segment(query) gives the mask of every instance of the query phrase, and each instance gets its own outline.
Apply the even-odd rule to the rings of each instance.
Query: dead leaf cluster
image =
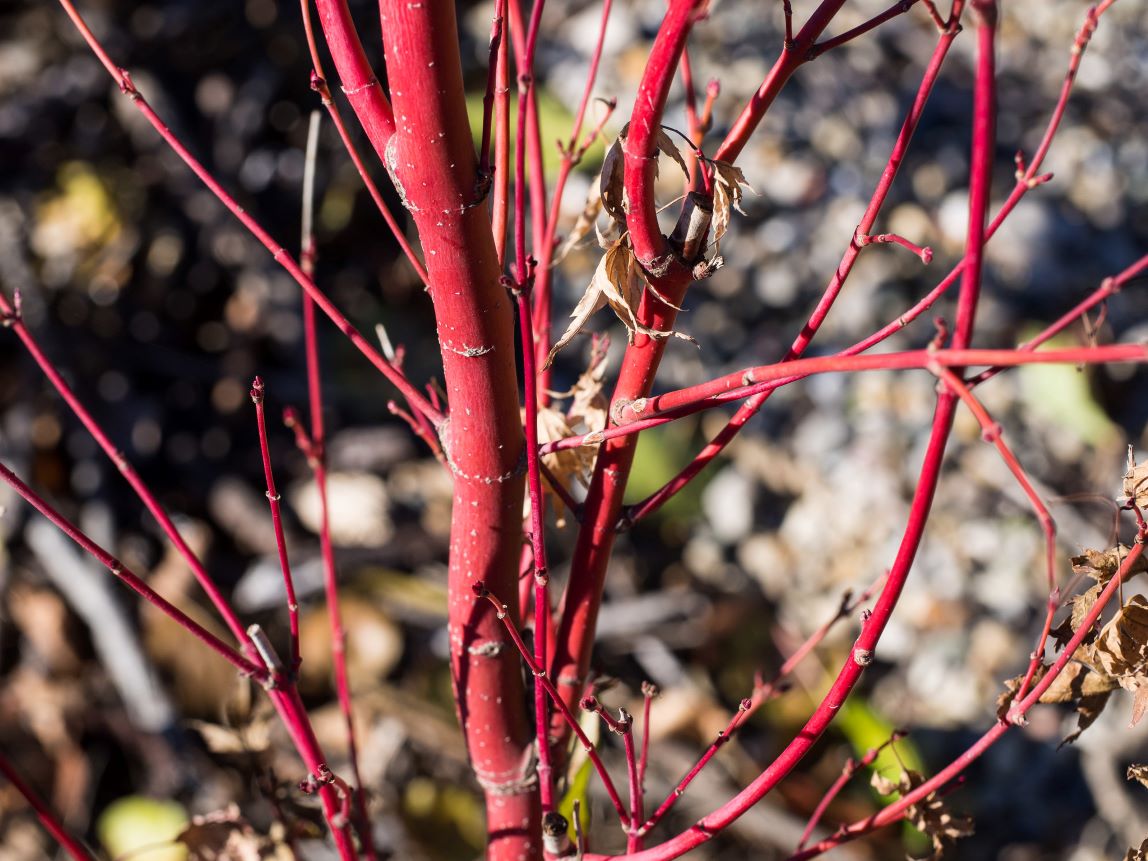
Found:
[[[192,822],[176,838],[176,842],[184,844],[188,851],[188,861],[289,861],[295,857],[281,833],[264,836],[259,835],[240,813],[239,808],[233,804],[223,810],[193,817]]]
[[[1121,687],[1134,695],[1131,725],[1137,725],[1148,707],[1148,597],[1138,594],[1131,597],[1101,629],[1088,632],[1065,667],[1040,698],[1041,703],[1073,703],[1078,714],[1077,729],[1062,740],[1062,744],[1071,743],[1099,717],[1114,690]],[[1097,580],[1096,584],[1072,599],[1072,612],[1051,634],[1061,650],[1078,631],[1129,549],[1119,545],[1105,552],[1090,550],[1072,560],[1075,570]],[[1004,720],[1024,677],[1020,675],[1005,682],[1006,689],[997,700],[997,718]],[[1039,682],[1048,670],[1042,666],[1034,676],[1032,684]]]
[[[1148,506],[1148,464],[1137,465],[1133,447],[1129,445],[1127,457],[1127,470],[1123,478],[1123,491],[1126,497],[1140,507]]]
[[[925,861],[940,861],[956,839],[972,835],[974,831],[972,817],[953,815],[938,795],[934,792],[907,808],[905,814],[906,820],[932,840],[933,852]],[[911,769],[904,769],[896,782],[876,772],[872,775],[871,784],[876,791],[882,795],[898,794],[903,796],[925,783],[925,776]]]
[[[551,393],[555,399],[570,401],[564,410],[552,403],[538,411],[538,431],[540,443],[553,442],[576,434],[591,435],[583,445],[543,455],[543,462],[555,480],[568,491],[577,483],[586,488],[594,467],[598,448],[595,436],[607,427],[608,403],[602,390],[605,379],[608,339],[603,337],[594,339],[589,364],[568,392]],[[542,487],[551,496],[553,509],[558,513],[557,524],[561,527],[565,525],[565,504],[547,482]]]
[[[607,151],[597,183],[593,183],[585,205],[569,235],[556,256],[559,261],[593,229],[604,252],[586,290],[571,313],[568,327],[552,348],[546,362],[548,368],[558,353],[581,331],[596,312],[608,305],[626,328],[631,341],[638,334],[657,339],[675,336],[693,342],[692,338],[679,332],[658,330],[645,326],[639,321],[638,310],[644,292],[649,287],[662,302],[677,308],[658,292],[635,255],[626,228],[628,201],[625,190],[625,160],[624,145],[630,127],[627,123]],[[656,135],[657,151],[671,158],[688,178],[688,167],[679,149],[664,129],[659,128]],[[597,225],[597,219],[603,208],[611,218],[610,226],[603,232]]]

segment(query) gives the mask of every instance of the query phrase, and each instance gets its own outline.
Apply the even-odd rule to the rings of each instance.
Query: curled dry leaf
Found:
[[[625,197],[624,180],[624,158],[623,147],[629,126],[628,122],[606,152],[599,178],[599,194],[602,206],[611,217],[620,225],[625,225],[627,205]]]
[[[286,845],[273,839],[259,835],[241,815],[237,806],[233,804],[226,809],[208,814],[194,817],[191,824],[177,836],[176,841],[185,845],[188,851],[188,861],[268,861],[291,858],[292,854]]]
[[[1102,630],[1096,641],[1090,648],[1096,669],[1114,679],[1134,696],[1131,725],[1136,726],[1148,708],[1148,599],[1138,593],[1124,605]]]
[[[1122,544],[1118,544],[1114,547],[1105,551],[1087,549],[1080,555],[1071,558],[1073,573],[1090,577],[1102,587],[1106,585],[1130,552],[1130,548]],[[1148,560],[1141,556],[1135,561],[1127,575],[1129,577],[1148,571]]]
[[[540,409],[538,417],[539,439],[543,443],[555,441],[577,433],[583,434],[604,428],[607,421],[608,404],[602,392],[605,376],[608,338],[595,338],[588,367],[568,392],[551,394],[557,399],[572,399],[565,413],[551,406]],[[584,445],[574,449],[567,449],[543,455],[543,462],[565,489],[570,490],[575,481],[586,488],[598,453],[594,446]],[[543,487],[545,492],[553,497],[554,510],[558,512],[557,525],[562,528],[565,524],[565,505],[547,482]]]
[[[604,429],[607,423],[608,403],[602,392],[605,378],[608,342],[608,338],[603,337],[596,340],[592,347],[590,360],[587,369],[581,374],[568,394],[572,401],[567,409],[567,421],[571,428],[579,429],[579,433]]]
[[[1129,780],[1136,780],[1148,789],[1148,764],[1133,764],[1127,769],[1126,778]]]
[[[1124,858],[1124,861],[1148,861],[1148,837],[1140,844],[1139,848],[1130,847]]]
[[[714,210],[711,225],[714,243],[719,242],[726,232],[730,223],[732,208],[745,215],[740,205],[743,196],[742,187],[754,191],[747,181],[741,169],[729,163],[717,160],[710,161],[713,171]]]
[[[1129,445],[1127,459],[1127,470],[1123,480],[1123,491],[1126,497],[1140,507],[1148,506],[1148,464],[1137,465],[1133,447]]]
[[[628,122],[607,150],[598,181],[598,189],[602,206],[615,221],[624,228],[628,206],[624,183],[624,145],[629,129]],[[677,146],[663,128],[659,128],[655,138],[657,152],[665,154],[675,161],[687,178],[689,173],[686,162]],[[655,175],[658,167],[655,160]]]
[[[934,791],[906,809],[905,818],[916,828],[931,838],[934,852],[925,861],[940,861],[956,839],[974,834],[972,817],[953,815]],[[924,783],[925,777],[914,770],[905,769],[896,782],[874,772],[870,783],[876,791],[884,796],[895,792],[903,796]]]
[[[1062,744],[1071,743],[1095,721],[1107,703],[1111,692],[1120,686],[1133,694],[1132,726],[1138,723],[1148,709],[1148,599],[1139,594],[1132,597],[1097,634],[1092,642],[1080,645],[1065,668],[1040,698],[1041,703],[1075,703],[1078,714],[1078,728],[1063,740]],[[1052,633],[1062,646],[1078,628],[1087,612],[1095,603],[1100,587],[1096,586],[1074,599],[1073,614]],[[1006,682],[1006,689],[998,699],[998,718],[1004,720],[1022,678],[1018,676]],[[1046,670],[1043,666],[1033,679],[1034,684],[1042,678]]]
[[[546,362],[546,368],[551,365],[555,357],[584,327],[594,313],[608,304],[627,329],[631,342],[636,335],[641,334],[655,339],[673,336],[694,342],[692,338],[679,332],[653,330],[639,322],[637,312],[647,283],[643,269],[636,259],[627,237],[623,236],[610,246],[599,262],[589,286],[571,313],[571,323],[552,348]]]
[[[563,488],[570,490],[574,480],[586,486],[596,458],[596,451],[585,447],[579,447],[543,454],[543,462]],[[538,412],[538,437],[541,444],[557,441],[573,434],[565,416],[559,409],[550,406],[540,408]],[[565,526],[565,515],[566,507],[560,496],[554,491],[549,482],[544,481],[542,485],[543,492],[551,498],[551,504],[557,515],[557,524],[560,528]],[[530,499],[528,494],[524,501],[524,517],[529,515]]]
[[[670,157],[678,164],[684,175],[688,178],[689,174],[689,169],[679,149],[672,139],[663,127],[658,130],[656,137],[656,143],[658,151]]]
[[[591,229],[596,227],[597,219],[603,208],[603,201],[601,187],[601,173],[591,184],[587,194],[586,202],[574,225],[556,254],[552,265],[556,265],[561,262],[578,243],[589,233]]]

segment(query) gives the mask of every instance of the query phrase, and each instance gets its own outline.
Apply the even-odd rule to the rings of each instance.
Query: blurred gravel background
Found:
[[[20,290],[28,326],[197,544],[246,617],[282,635],[284,613],[247,386],[256,372],[267,380],[271,412],[305,402],[298,291],[130,109],[53,3],[9,0],[0,7],[0,290]],[[924,373],[823,376],[780,391],[704,479],[619,542],[603,615],[598,668],[618,681],[603,701],[632,707],[646,678],[666,691],[654,706],[652,794],[671,786],[751,687],[835,610],[845,589],[866,589],[893,559],[927,434],[934,382]],[[275,808],[291,823],[314,817],[293,787],[301,772],[251,693],[154,615],[107,584],[51,530],[0,491],[0,746],[78,829],[114,854],[116,822],[176,821],[238,803],[259,834],[274,834]],[[402,858],[473,858],[482,828],[450,702],[443,619],[449,480],[386,407],[390,390],[329,326],[323,332],[336,533],[364,755],[383,845]],[[696,858],[786,857],[807,815],[847,758],[905,726],[900,758],[929,772],[944,766],[990,723],[1002,680],[1022,669],[1043,616],[1042,536],[1022,495],[970,416],[962,412],[920,559],[872,669],[831,734],[782,788]],[[660,383],[672,388],[781,356],[833,272],[871,193],[935,41],[930,20],[920,7],[799,71],[738,161],[755,190],[721,246],[727,267],[689,293],[680,326],[700,343],[670,345]],[[1056,179],[1031,193],[992,244],[976,346],[1011,346],[1051,321],[1148,249],[1148,15],[1142,0],[1122,0],[1104,18],[1085,59],[1063,128],[1044,165]],[[284,244],[295,244],[310,89],[298,9],[268,0],[92,1],[82,9],[162,117]],[[1088,861],[1117,857],[1148,833],[1148,794],[1122,780],[1126,764],[1148,758],[1146,729],[1126,730],[1130,701],[1122,693],[1076,746],[1055,750],[1073,714],[1045,706],[971,771],[951,806],[974,816],[978,831],[945,857]],[[1145,445],[1146,373],[1035,367],[1002,375],[979,391],[1058,519],[1065,581],[1072,552],[1111,545],[1126,445]],[[868,248],[816,343],[825,353],[846,346],[901,313],[957,262],[963,245],[974,39],[965,34],[954,48],[879,226],[935,249],[930,266],[897,246]],[[202,613],[198,592],[137,502],[11,336],[0,337],[0,457],[183,607]],[[327,127],[319,157],[319,283],[364,332],[380,321],[406,346],[411,377],[424,381],[438,372],[430,306]],[[1035,148],[1054,103],[1086,5],[1076,0],[1007,0],[1001,34],[996,200],[1012,189],[1013,153]],[[721,79],[710,148],[763,78],[781,43],[781,3],[722,0],[690,41],[695,80]],[[279,426],[272,447],[290,511],[290,546],[305,605],[304,689],[326,748],[341,763],[308,468]],[[681,803],[682,825],[747,782],[791,736],[834,673],[858,626],[849,618],[795,676],[793,690],[760,713]],[[548,2],[538,63],[546,141],[567,136],[598,23],[597,3]],[[617,3],[596,94],[617,99],[624,119],[665,4],[658,0]],[[669,479],[724,422],[719,411],[644,435],[632,487],[635,500]],[[7,787],[0,786],[0,858],[22,861],[55,853]],[[1148,301],[1141,281],[1108,303],[1101,340],[1148,338]],[[491,6],[459,4],[473,96],[483,89]],[[841,858],[894,858],[929,851],[918,835],[893,829],[839,852]],[[556,279],[558,326],[589,280],[596,251],[571,253]],[[879,801],[861,776],[826,816],[829,825],[867,815]],[[554,386],[564,390],[582,369],[588,340],[580,338],[560,357]],[[565,228],[580,210],[600,148],[568,185]],[[890,341],[895,349],[924,345],[933,336],[931,313]],[[880,11],[885,3],[856,0],[831,28],[838,33]],[[370,46],[376,41],[372,4],[352,2]],[[556,531],[551,552],[561,576],[573,535]],[[685,128],[681,92],[676,88],[666,122]],[[621,329],[603,313],[592,324],[623,342]],[[111,654],[91,618],[119,633]],[[665,201],[680,193],[666,169]],[[304,857],[326,857],[312,840]]]

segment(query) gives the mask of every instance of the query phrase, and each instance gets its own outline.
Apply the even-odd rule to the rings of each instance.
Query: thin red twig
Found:
[[[836,847],[898,820],[908,808],[930,795],[958,776],[1025,716],[1054,682],[1072,658],[1076,650],[1090,632],[1106,606],[1117,594],[1135,563],[1143,553],[1148,534],[1148,528],[1141,519],[1136,541],[1114,575],[1054,662],[1025,698],[1014,701],[1004,719],[997,722],[947,767],[874,815],[840,829],[830,837],[791,857],[788,861],[807,861]]]
[[[583,748],[599,776],[624,828],[628,828],[630,823],[628,814],[619,794],[595,747],[551,681],[549,675],[536,662],[510,617],[506,606],[479,581],[473,585],[475,593],[480,599],[486,599],[495,609],[497,617],[505,627],[526,666],[534,677],[536,684],[542,687]]]
[[[426,285],[427,277],[425,268],[407,240],[402,228],[395,219],[367,168],[331,95],[320,58],[310,15],[311,0],[300,0],[302,17],[313,69],[310,87],[318,93],[323,104],[336,129],[342,143],[372,200],[419,279]],[[306,272],[309,277],[314,273]]]
[[[903,731],[897,730],[882,744],[867,751],[859,761],[849,757],[841,773],[817,804],[804,829],[797,844],[797,850],[801,850],[808,841],[831,803],[841,792],[859,770],[871,766],[883,750],[906,735]]]
[[[0,772],[24,799],[34,812],[43,827],[64,850],[73,861],[96,861],[96,856],[78,839],[67,830],[51,808],[42,800],[20,776],[0,750]]]
[[[364,784],[359,764],[358,745],[354,726],[352,696],[346,658],[346,635],[343,625],[333,545],[331,538],[326,458],[326,436],[323,409],[323,394],[315,306],[308,296],[304,296],[302,305],[310,427],[308,435],[296,418],[293,422],[297,438],[314,475],[319,506],[319,538],[328,621],[331,635],[331,648],[335,688],[344,723],[348,747],[348,758],[354,782],[355,823],[366,858],[370,861],[377,859]],[[309,277],[313,277],[317,256],[313,231],[315,162],[318,142],[319,114],[313,111],[306,154],[301,213],[301,265]]]
[[[266,671],[220,639],[152,589],[146,582],[91,539],[77,527],[60,514],[4,464],[0,463],[0,477],[34,508],[127,586],[234,666],[240,672],[264,683],[269,679]]]
[[[296,676],[301,661],[299,641],[299,607],[288,558],[280,507],[280,497],[275,486],[267,436],[264,404],[265,388],[261,378],[256,377],[251,385],[250,396],[256,410],[259,442],[267,490],[266,494],[271,512],[275,541],[286,593],[289,624],[291,662],[289,672],[292,679]]]

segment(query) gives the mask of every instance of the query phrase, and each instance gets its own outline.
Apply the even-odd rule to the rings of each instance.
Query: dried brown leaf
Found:
[[[601,187],[601,175],[592,182],[588,191],[586,201],[573,226],[557,252],[553,261],[553,265],[560,263],[569,253],[592,229],[596,227],[597,219],[603,208],[603,201]]]
[[[1095,643],[1090,648],[1094,666],[1109,675],[1118,678],[1142,675],[1148,663],[1148,599],[1138,593],[1130,599],[1103,628]]]
[[[636,335],[640,334],[657,339],[672,336],[695,342],[691,337],[675,331],[662,331],[649,328],[640,323],[637,314],[643,292],[647,285],[644,271],[638,262],[625,236],[613,243],[599,261],[589,286],[571,314],[571,323],[555,344],[547,358],[546,367],[551,365],[556,355],[583,329],[590,318],[598,310],[608,304],[626,328],[631,342]]]
[[[1127,457],[1127,470],[1123,480],[1123,491],[1126,497],[1138,506],[1148,505],[1148,464],[1137,465],[1133,447],[1129,445]]]
[[[621,225],[625,226],[627,205],[624,186],[624,156],[623,147],[629,126],[628,122],[606,152],[599,178],[599,188],[602,205],[610,216]]]
[[[557,482],[568,491],[575,481],[586,486],[594,465],[596,450],[582,447],[559,450],[542,456],[542,460]],[[554,442],[574,434],[562,410],[549,406],[538,409],[538,433],[540,443]],[[542,483],[543,493],[550,497],[553,509],[557,514],[557,524],[560,528],[565,526],[565,515],[566,507],[560,495],[555,492],[548,480]],[[524,501],[524,517],[529,513],[530,500],[528,494]]]
[[[684,175],[688,178],[689,172],[688,166],[679,149],[670,136],[663,128],[659,128],[656,137],[656,143],[658,151],[665,154],[670,157],[678,164]]]
[[[905,812],[905,819],[932,840],[933,853],[928,857],[929,861],[940,861],[954,840],[974,834],[972,817],[953,815],[934,791],[917,803],[909,806]],[[874,773],[870,783],[881,795],[888,795],[896,792],[903,796],[925,783],[925,776],[913,770],[905,769],[896,782]]]
[[[899,784],[885,777],[877,772],[873,772],[870,782],[872,787],[881,795],[890,795],[898,791]]]
[[[728,229],[731,218],[731,210],[735,209],[744,214],[740,204],[743,196],[742,187],[752,190],[740,168],[726,162],[716,160],[711,162],[714,174],[714,207],[711,228],[714,242],[719,242]]]
[[[215,754],[226,755],[256,754],[266,752],[271,746],[271,722],[265,719],[258,719],[241,728],[233,728],[198,720],[190,720],[185,723],[200,735],[208,749]]]
[[[1088,650],[1082,646],[1061,672],[1040,697],[1039,701],[1046,704],[1063,703],[1074,703],[1078,716],[1076,729],[1061,741],[1061,746],[1071,743],[1098,718],[1107,703],[1112,691],[1119,687],[1119,682],[1083,662],[1088,658]],[[1005,682],[1005,690],[997,699],[997,720],[1005,720],[1024,676],[1020,674]],[[1039,683],[1047,672],[1047,667],[1041,666],[1034,675],[1031,685]]]
[[[1096,584],[1081,594],[1074,597],[1072,604],[1072,612],[1070,618],[1070,623],[1074,632],[1078,629],[1099,598],[1103,588],[1100,584]]]
[[[237,806],[232,805],[225,810],[193,817],[192,822],[176,837],[176,841],[184,844],[188,850],[188,861],[259,861],[269,856],[265,854],[267,841],[256,833],[240,814]]]
[[[1129,547],[1118,543],[1115,547],[1105,551],[1087,549],[1080,555],[1071,558],[1074,573],[1086,576],[1097,581],[1100,586],[1105,586],[1115,573],[1130,551]],[[1132,564],[1128,577],[1148,571],[1148,561],[1142,555]]]
[[[1127,768],[1126,778],[1129,780],[1135,780],[1141,783],[1143,786],[1148,787],[1148,764],[1133,764]]]
[[[579,377],[570,391],[571,402],[567,409],[566,418],[571,428],[583,428],[587,431],[599,430],[607,426],[608,402],[602,391],[605,378],[607,356],[606,343],[598,343],[592,350],[588,367]]]
[[[1148,861],[1148,837],[1140,844],[1139,848],[1131,847],[1126,854],[1123,861]]]

